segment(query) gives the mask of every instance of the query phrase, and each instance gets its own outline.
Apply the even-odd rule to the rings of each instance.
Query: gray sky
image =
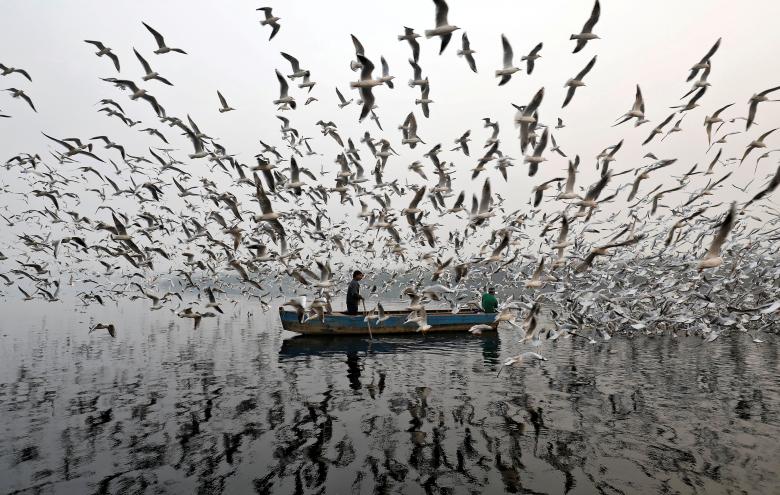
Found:
[[[388,137],[401,156],[389,159],[386,178],[422,183],[405,168],[415,159],[425,160],[421,155],[439,141],[447,148],[465,129],[472,129],[472,158],[449,152],[440,156],[460,169],[452,189],[479,192],[485,173],[474,184],[468,179],[490,130],[481,128],[483,116],[500,122],[503,152],[518,159],[506,185],[491,165],[493,189],[507,198],[507,210],[525,207],[532,187],[551,177],[565,175],[566,160],[550,152],[538,175],[529,179],[522,161],[510,103],[526,104],[540,86],[547,90],[540,112],[542,122],[552,124],[561,116],[568,127],[553,132],[565,153],[582,155],[578,186],[596,181],[595,154],[625,137],[625,145],[613,165],[615,172],[642,165],[645,152],[679,160],[671,174],[680,173],[699,161],[705,167],[718,148],[708,154],[703,117],[726,103],[736,102],[723,116],[746,116],[748,99],[753,93],[780,84],[780,65],[774,62],[780,36],[775,24],[780,15],[780,3],[773,1],[730,2],[722,1],[602,1],[602,14],[595,31],[602,39],[590,42],[582,52],[573,55],[569,34],[579,31],[592,9],[592,1],[547,2],[450,0],[449,21],[468,32],[480,74],[473,74],[457,54],[462,30],[456,33],[443,56],[438,56],[438,39],[421,40],[420,64],[431,85],[431,119],[425,119],[415,102],[420,89],[408,87],[410,48],[395,37],[408,25],[420,33],[434,26],[434,2],[419,0],[387,2],[344,1],[334,2],[272,2],[138,1],[130,2],[10,0],[3,4],[0,63],[29,70],[33,84],[14,74],[0,79],[0,86],[23,88],[33,99],[40,113],[34,114],[22,101],[0,93],[0,109],[14,118],[0,120],[0,145],[5,159],[20,152],[44,152],[58,147],[41,136],[41,130],[57,137],[107,135],[135,154],[148,154],[147,147],[163,144],[135,130],[150,125],[164,132],[182,157],[192,151],[189,142],[158,122],[147,102],[135,101],[98,77],[122,77],[140,82],[141,68],[131,49],[135,46],[158,72],[173,82],[173,88],[151,80],[140,85],[159,99],[169,115],[191,115],[203,131],[216,138],[243,163],[252,164],[260,139],[280,145],[277,114],[285,115],[302,134],[315,137],[313,147],[324,156],[302,159],[304,167],[335,169],[336,144],[319,134],[316,120],[334,120],[344,138],[358,139],[367,128],[377,138]],[[348,98],[358,96],[348,85],[359,76],[348,68],[354,56],[350,32],[362,40],[368,57],[378,66],[380,54],[387,57],[397,88],[378,87],[375,91],[384,133],[368,120],[359,126],[357,105],[338,110],[334,89],[337,85]],[[724,42],[712,61],[711,88],[683,122],[685,131],[642,148],[640,144],[690,87],[685,81],[689,67],[698,61],[719,36]],[[311,94],[320,100],[304,108],[305,90],[290,89],[300,104],[297,111],[277,112],[271,102],[279,93],[274,68],[288,75],[291,69],[278,51],[294,54],[318,84]],[[515,64],[541,40],[545,45],[531,77],[523,71],[499,88],[493,73],[501,64],[500,34],[505,32],[515,51]],[[745,145],[779,120],[780,104],[761,104],[755,128],[729,139],[723,157],[741,156]],[[632,106],[636,83],[642,86],[649,123],[635,130],[629,123],[613,129],[610,125]],[[96,101],[107,96],[116,99],[132,117],[145,123],[132,129],[97,112]],[[566,109],[561,110],[565,80],[578,73],[596,53],[599,61]],[[398,125],[412,109],[417,117],[420,137],[428,143],[413,150],[401,145]],[[189,54],[153,55],[154,41],[140,21],[159,29],[170,46],[184,48]],[[107,57],[97,58],[85,39],[101,40],[119,55],[123,70],[118,75]],[[283,28],[270,42],[270,27],[259,26],[263,14],[254,8],[271,5]],[[751,178],[755,156],[732,179],[742,186]],[[237,111],[219,115],[216,93],[218,88]],[[759,178],[776,169],[776,158],[761,162]],[[196,177],[209,174],[204,160],[190,165]],[[642,185],[646,192],[668,177],[658,174]],[[740,193],[731,187],[721,197],[726,200]],[[769,147],[780,146],[780,134],[768,140]],[[2,175],[0,181],[14,185],[14,175]],[[101,156],[119,157],[114,151],[99,149]],[[561,205],[550,202],[544,206],[554,212]],[[744,130],[742,122],[727,127],[732,130]],[[630,175],[609,186],[634,179]],[[759,180],[747,191],[756,192]]]

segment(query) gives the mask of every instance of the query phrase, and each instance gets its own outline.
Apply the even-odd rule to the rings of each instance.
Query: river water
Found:
[[[225,305],[225,315],[204,319],[199,329],[167,310],[149,312],[147,302],[125,302],[85,312],[66,303],[4,303],[0,307],[0,493],[285,493],[571,493],[780,493],[780,373],[776,337],[755,345],[747,335],[730,335],[705,345],[696,337],[619,337],[592,345],[583,340],[550,342],[538,349],[549,361],[498,371],[503,359],[528,349],[510,329],[479,337],[465,335],[330,339],[293,338],[281,328],[276,313],[264,314],[248,303]],[[88,334],[91,323],[114,321],[118,334],[113,340],[105,331]]]

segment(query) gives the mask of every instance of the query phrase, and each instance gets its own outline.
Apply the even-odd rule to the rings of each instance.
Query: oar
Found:
[[[364,313],[365,319],[367,323],[370,337],[371,340],[373,340],[372,332],[370,322],[370,318],[369,320],[368,315],[364,299],[361,299],[362,305],[363,303]]]

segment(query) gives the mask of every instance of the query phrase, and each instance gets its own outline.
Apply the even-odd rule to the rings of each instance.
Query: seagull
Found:
[[[449,24],[447,18],[449,8],[445,0],[433,0],[436,8],[436,27],[431,30],[425,30],[425,37],[428,39],[434,36],[439,36],[441,39],[441,44],[439,54],[442,54],[449,42],[454,31],[460,29],[459,27]]]
[[[96,330],[100,330],[103,329],[107,330],[109,334],[112,338],[116,338],[116,329],[113,323],[106,324],[102,323],[98,323],[89,329],[89,334]]]
[[[342,109],[347,106],[355,100],[352,99],[348,100],[348,101],[345,99],[343,95],[338,88],[335,88],[337,96],[340,102],[338,105],[339,108]]]
[[[636,118],[635,127],[636,127],[649,121],[645,119],[645,106],[640,87],[637,83],[636,90],[635,101],[630,111],[618,119],[623,119],[612,125],[614,127],[626,122],[633,118]]]
[[[413,53],[413,59],[416,63],[419,60],[420,46],[416,39],[422,35],[415,33],[413,28],[404,27],[404,35],[398,35],[398,41],[407,40],[412,49]]]
[[[369,114],[373,107],[375,99],[371,89],[375,86],[381,85],[382,81],[373,78],[372,74],[374,69],[373,63],[363,55],[357,55],[358,60],[362,66],[360,80],[355,82],[350,82],[350,88],[358,88],[363,101],[363,105],[359,120],[360,122]]]
[[[26,70],[14,68],[12,67],[8,67],[0,63],[0,75],[5,76],[9,75],[13,73],[19,73],[29,80],[27,81],[33,82],[29,74]]]
[[[543,47],[543,43],[541,42],[535,46],[529,54],[521,57],[521,61],[526,61],[527,70],[527,74],[531,75],[533,71],[536,59],[541,58],[541,56],[539,53]]]
[[[422,77],[422,69],[416,61],[409,59],[409,62],[413,69],[413,79],[410,79],[408,83],[409,87],[420,86],[424,86],[428,85],[428,81],[427,76],[424,80]]]
[[[505,360],[498,372],[497,376],[499,376],[504,367],[507,366],[518,367],[523,364],[532,362],[537,360],[540,361],[547,361],[547,359],[541,355],[537,353],[533,352],[526,352],[512,357]]]
[[[599,39],[599,36],[592,32],[593,28],[599,19],[600,13],[600,5],[599,0],[596,0],[590,16],[584,25],[581,32],[578,34],[573,34],[570,36],[570,40],[578,40],[572,53],[576,53],[582,50],[586,44],[588,40]]]
[[[187,54],[184,50],[177,48],[171,48],[166,46],[164,38],[161,34],[147,24],[143,22],[142,23],[153,36],[159,48],[153,52],[156,54],[163,54],[171,52],[177,52],[183,54]]]
[[[753,150],[759,148],[766,148],[764,141],[769,135],[778,130],[778,128],[775,128],[768,131],[761,135],[758,139],[754,140],[749,144],[744,153],[740,161],[740,165]]]
[[[120,64],[117,55],[112,52],[110,48],[106,47],[102,42],[98,41],[88,40],[83,40],[87,43],[94,45],[99,51],[95,53],[98,57],[107,56],[111,59],[117,71],[120,72]]]
[[[382,83],[386,84],[389,88],[393,89],[394,88],[392,80],[395,78],[389,74],[389,67],[387,62],[383,55],[380,58],[382,69],[382,75],[379,79]]]
[[[284,52],[280,52],[281,54],[291,65],[293,73],[287,76],[290,79],[299,78],[305,76],[308,71],[301,69],[299,61],[294,57]]]
[[[721,254],[721,248],[727,237],[734,225],[736,216],[736,202],[733,202],[729,211],[720,225],[717,233],[713,239],[709,249],[698,265],[698,269],[700,272],[705,269],[719,267],[723,261]]]
[[[229,106],[220,91],[217,91],[217,92],[221,107],[220,107],[218,112],[223,113],[235,110],[235,109]]]
[[[564,86],[569,88],[568,89],[562,108],[566,107],[572,99],[577,87],[585,86],[583,79],[594,66],[597,58],[595,55],[586,66],[573,78],[568,80]]]
[[[524,107],[512,104],[518,111],[515,117],[515,125],[520,128],[521,151],[525,151],[530,142],[531,126],[537,123],[536,113],[544,97],[544,87],[541,87],[535,94],[529,104]]]
[[[757,109],[759,103],[767,101],[780,101],[780,100],[769,100],[768,94],[777,90],[780,89],[780,86],[775,86],[777,87],[770,88],[752,96],[749,101],[749,113],[748,118],[746,122],[746,131],[750,128],[754,122]]]
[[[124,89],[130,89],[132,93],[130,96],[131,101],[140,98],[146,100],[152,107],[159,117],[165,117],[165,111],[153,96],[147,93],[145,89],[140,89],[133,81],[127,80],[121,80],[113,78],[106,78],[105,81],[110,82]]]
[[[259,11],[263,11],[265,15],[265,19],[261,20],[260,23],[263,26],[268,25],[272,26],[272,31],[269,40],[273,39],[278,32],[280,28],[278,21],[281,19],[272,15],[272,7],[262,7],[255,10]]]
[[[513,50],[508,40],[504,34],[502,34],[501,38],[503,50],[503,68],[495,71],[495,76],[500,78],[499,86],[506,84],[510,80],[512,75],[521,70],[513,65]]]
[[[463,32],[462,37],[462,48],[456,52],[458,56],[464,56],[469,66],[474,73],[478,73],[477,72],[476,64],[473,55],[476,51],[470,48],[470,43],[466,32]]]
[[[575,155],[575,161],[569,160],[568,164],[567,181],[564,190],[564,192],[558,195],[556,199],[575,199],[579,197],[577,193],[574,192],[574,188],[576,179],[576,174],[579,163],[579,155]]]
[[[454,141],[459,146],[451,151],[459,150],[458,149],[462,150],[465,156],[469,156],[469,152],[468,143],[470,140],[470,136],[471,130],[467,130],[463,135]]]
[[[569,229],[569,224],[568,220],[565,215],[566,214],[561,214],[561,226],[558,238],[556,242],[551,248],[558,250],[557,255],[557,260],[555,266],[563,262],[564,258],[564,254],[565,248],[573,244],[567,240]]]
[[[5,90],[10,92],[13,98],[20,98],[27,102],[30,107],[37,113],[37,111],[30,97],[22,90],[14,88],[9,88]]]
[[[211,287],[206,287],[205,290],[207,294],[209,301],[205,306],[209,308],[214,308],[218,313],[223,313],[223,311],[218,304],[214,295],[214,293]]]
[[[697,75],[699,70],[707,70],[711,64],[709,62],[711,57],[716,53],[719,47],[721,42],[721,37],[715,43],[700,61],[700,62],[691,67],[690,71],[691,71],[686,81],[690,81],[694,79]]]
[[[273,101],[274,104],[279,105],[289,105],[292,109],[296,109],[296,103],[293,97],[288,95],[289,87],[288,83],[279,71],[275,69],[276,76],[279,82],[280,86],[280,95],[279,99]]]
[[[49,139],[58,143],[68,149],[64,156],[69,157],[74,156],[78,154],[82,154],[90,157],[99,161],[103,162],[103,160],[90,152],[91,144],[88,146],[75,146],[71,144],[65,140],[60,140],[52,137],[42,132],[43,135]]]
[[[142,57],[138,51],[134,48],[134,52],[146,73],[142,78],[142,80],[147,81],[151,79],[155,79],[161,82],[170,86],[174,86],[168,80],[162,77],[156,72],[152,70],[148,62]]]
[[[676,114],[676,112],[671,114],[658,125],[653,129],[649,135],[641,145],[646,145],[655,138],[659,134],[663,133],[663,127],[667,125]]]
[[[561,181],[565,179],[561,177],[556,177],[545,182],[533,188],[534,194],[533,206],[534,208],[538,207],[541,203],[543,196],[543,192],[548,189],[551,188],[553,183]]]
[[[710,116],[705,116],[704,123],[706,129],[708,140],[708,144],[712,143],[711,142],[711,132],[713,124],[723,122],[719,115],[724,111],[735,104],[733,102],[718,109]]]
[[[429,98],[430,86],[426,85],[421,88],[421,99],[415,99],[415,104],[420,104],[422,107],[423,113],[426,118],[429,118],[429,104],[434,102]]]
[[[549,134],[549,129],[545,128],[544,132],[534,148],[532,156],[526,155],[524,159],[524,163],[530,163],[528,175],[530,176],[534,176],[538,170],[539,164],[547,159],[541,156],[547,145]]]

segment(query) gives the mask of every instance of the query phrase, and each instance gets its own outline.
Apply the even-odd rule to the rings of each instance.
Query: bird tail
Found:
[[[415,81],[411,79],[410,79],[408,83],[409,87],[413,88],[415,85]]]
[[[436,35],[436,33],[432,30],[425,30],[425,32],[424,33],[426,38],[430,38]]]
[[[577,37],[573,34],[571,35],[570,36],[570,40],[575,40],[576,38]]]

